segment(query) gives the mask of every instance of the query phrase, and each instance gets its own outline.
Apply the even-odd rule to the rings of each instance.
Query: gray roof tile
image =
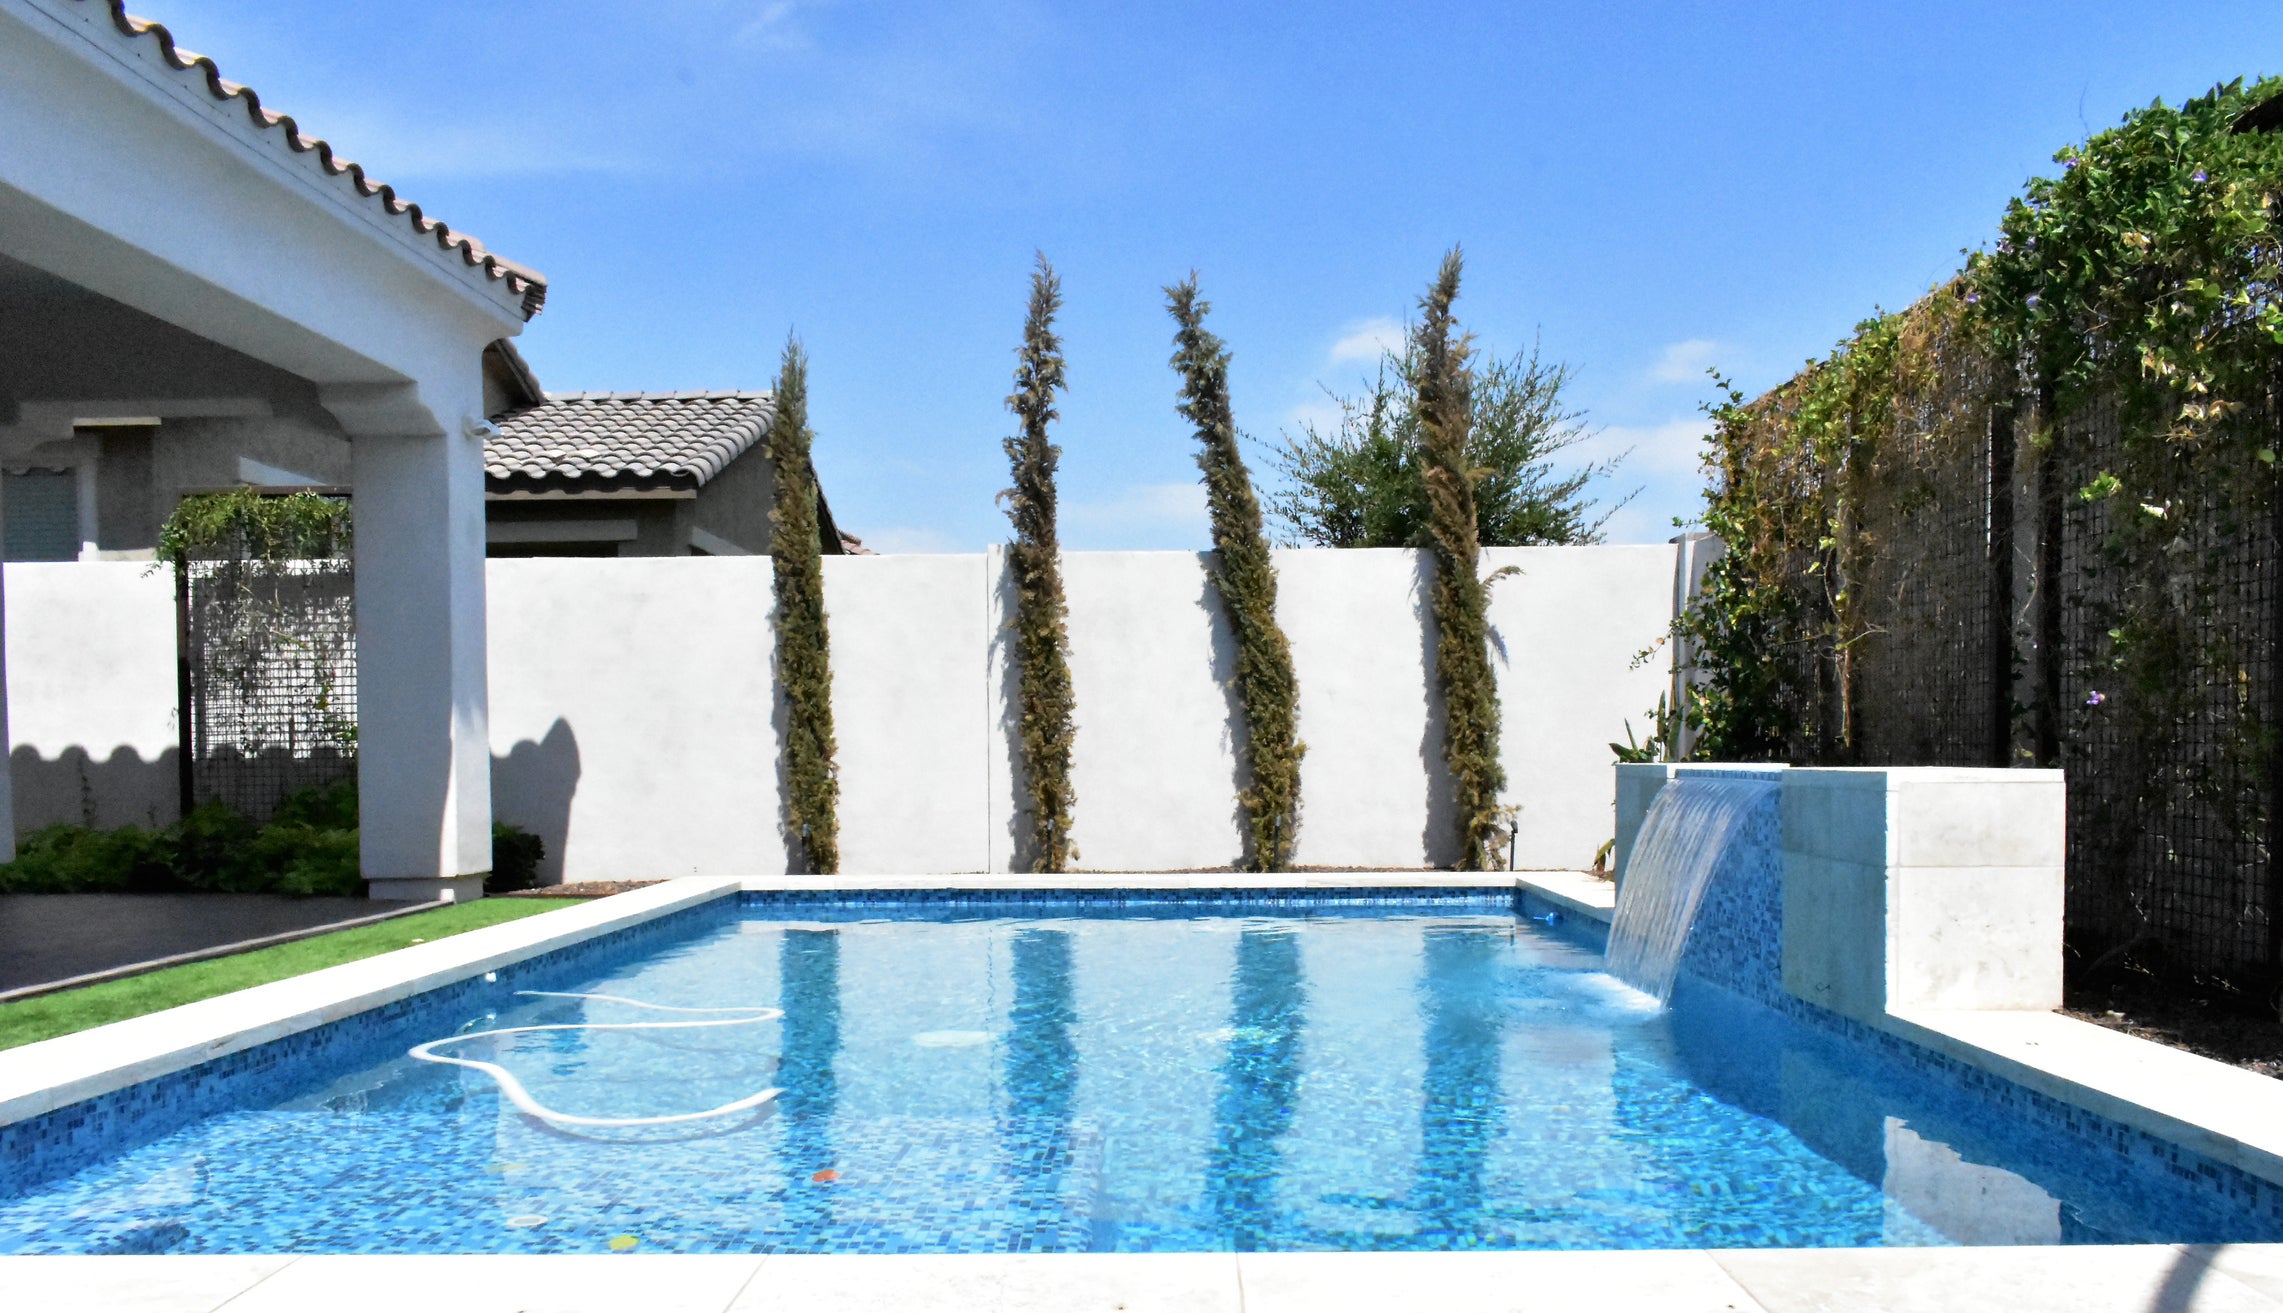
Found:
[[[500,434],[485,444],[486,473],[490,479],[603,478],[688,478],[701,486],[762,438],[775,412],[771,393],[743,391],[685,391],[649,393],[575,393],[550,395],[544,403],[508,411],[495,419]]]

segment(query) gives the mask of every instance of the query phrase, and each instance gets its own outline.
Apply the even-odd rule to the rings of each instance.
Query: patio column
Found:
[[[0,584],[0,861],[12,861],[16,855],[15,821],[13,811],[12,772],[10,746],[12,742],[8,729],[5,642],[6,633],[4,584]],[[0,516],[0,538],[5,538],[4,516]],[[4,571],[0,571],[0,579],[4,579]]]
[[[325,388],[325,403],[352,433],[355,511],[354,532],[362,869],[372,898],[465,900],[482,896],[482,877],[490,870],[490,784],[485,647],[483,434],[479,391],[458,406],[423,404],[420,387]],[[467,357],[465,387],[480,388],[473,351]]]

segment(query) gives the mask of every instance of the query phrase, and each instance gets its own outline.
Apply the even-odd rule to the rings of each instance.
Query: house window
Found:
[[[78,480],[75,472],[68,470],[10,471],[0,478],[0,494],[6,499],[0,506],[0,526],[4,526],[4,556],[7,561],[71,561],[79,558],[82,543],[78,510]]]

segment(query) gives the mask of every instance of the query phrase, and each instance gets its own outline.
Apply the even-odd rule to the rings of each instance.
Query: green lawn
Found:
[[[7,1049],[310,972],[406,947],[417,941],[429,941],[573,905],[580,899],[481,899],[294,942],[0,1005],[0,1049]]]

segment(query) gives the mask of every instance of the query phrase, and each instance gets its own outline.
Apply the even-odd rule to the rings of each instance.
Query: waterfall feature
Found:
[[[1628,863],[1608,941],[1607,968],[1614,976],[1664,1002],[1669,1000],[1700,904],[1737,823],[1779,786],[1770,780],[1679,776],[1659,790],[1642,823]]]

